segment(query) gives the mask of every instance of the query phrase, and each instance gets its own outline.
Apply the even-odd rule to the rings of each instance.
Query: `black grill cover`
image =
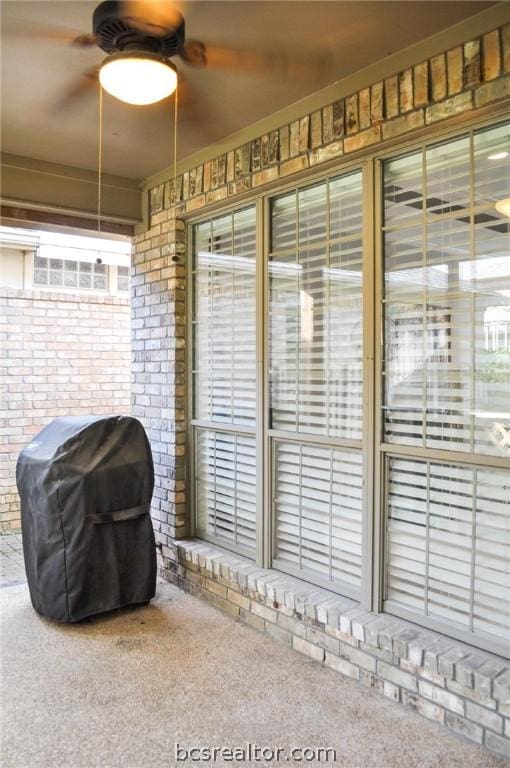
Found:
[[[22,533],[26,572],[32,604],[41,615],[63,622],[74,622],[89,616],[132,604],[148,602],[155,595],[156,575],[155,542],[149,509],[154,483],[154,473],[150,446],[142,425],[135,418],[120,416],[104,417],[87,416],[57,418],[44,428],[20,454],[17,464],[17,484],[21,500]]]

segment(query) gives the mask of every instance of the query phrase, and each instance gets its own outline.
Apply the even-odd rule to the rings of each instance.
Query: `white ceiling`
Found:
[[[178,3],[186,19],[186,37],[202,39],[205,43],[241,47],[250,51],[271,51],[300,62],[300,66],[248,74],[237,71],[225,72],[186,69],[188,93],[192,91],[201,115],[191,114],[183,98],[179,129],[179,159],[184,157],[366,66],[487,8],[492,2],[343,2],[314,0],[310,2],[202,1]],[[13,154],[90,169],[97,168],[98,102],[97,91],[91,90],[73,108],[57,109],[59,99],[84,71],[100,62],[105,55],[98,48],[76,49],[57,39],[26,37],[20,34],[25,28],[33,33],[40,25],[54,25],[86,32],[91,31],[91,16],[97,2],[4,0],[1,4],[2,32],[2,150]],[[148,107],[132,107],[105,96],[104,123],[104,171],[139,180],[170,164],[172,157],[172,104],[168,101]],[[322,53],[328,56],[328,67],[316,67],[314,63]],[[301,66],[309,58],[310,68]]]

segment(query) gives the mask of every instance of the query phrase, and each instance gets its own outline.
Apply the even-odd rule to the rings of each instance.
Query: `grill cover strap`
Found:
[[[107,512],[103,512],[90,515],[88,518],[95,524],[118,522],[135,518],[145,514],[148,512],[148,506],[145,504],[126,509]]]

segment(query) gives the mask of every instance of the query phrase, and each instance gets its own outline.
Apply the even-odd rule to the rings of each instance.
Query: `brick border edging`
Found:
[[[159,223],[159,213],[175,207],[178,215],[194,213],[221,201],[229,202],[251,190],[257,192],[259,188],[335,159],[368,149],[373,150],[394,139],[409,137],[414,132],[510,99],[510,23],[499,27],[397,72],[381,81],[368,84],[360,90],[321,107],[178,175],[148,188],[150,226]]]
[[[465,737],[505,757],[510,757],[510,662],[394,617],[366,612],[354,601],[302,582],[277,571],[261,569],[248,560],[198,540],[179,540],[173,545],[174,561],[165,559],[161,575],[192,594],[204,598],[223,611],[341,673]]]

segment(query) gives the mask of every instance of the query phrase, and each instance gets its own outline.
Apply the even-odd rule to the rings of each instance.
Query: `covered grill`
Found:
[[[17,465],[17,483],[21,501],[22,534],[27,578],[33,607],[42,615],[63,622],[74,622],[89,616],[124,606],[148,602],[155,595],[156,573],[155,541],[149,510],[154,483],[154,473],[150,446],[142,425],[135,418],[120,416],[104,417],[87,416],[57,418],[44,428],[20,454]]]

